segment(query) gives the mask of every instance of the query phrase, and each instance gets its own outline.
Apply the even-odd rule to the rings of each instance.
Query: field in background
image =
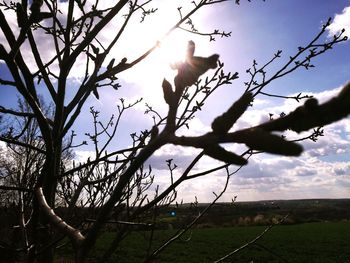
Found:
[[[350,222],[318,222],[304,224],[275,226],[255,244],[243,250],[224,262],[285,262],[332,263],[350,263]],[[252,239],[264,230],[265,226],[248,226],[244,227],[211,228],[201,229],[196,229],[189,233],[179,240],[175,242],[162,253],[155,262],[198,263],[213,262]],[[112,258],[110,262],[130,263],[141,262],[145,255],[145,250],[147,252],[149,232],[139,231],[134,233],[124,240],[118,254]],[[176,231],[174,230],[160,230],[155,232],[153,246],[155,248],[168,237]],[[111,241],[114,235],[110,232],[106,232],[100,240],[94,253],[99,254],[105,249],[107,244]],[[58,254],[62,254],[59,258],[66,260],[61,262],[69,262],[70,249],[66,248]],[[96,262],[96,259],[92,258],[90,262]]]
[[[258,235],[269,225],[289,213],[288,219],[281,225],[275,226],[256,243],[238,253],[225,262],[265,262],[346,263],[350,263],[350,199],[321,199],[316,200],[263,201],[257,202],[244,202],[229,204],[216,204],[198,223],[194,229],[175,242],[160,255],[155,262],[197,263],[208,262],[213,262],[249,241]],[[152,244],[152,250],[156,249],[159,245],[176,232],[177,229],[189,222],[204,208],[205,204],[199,204],[195,206],[189,204],[176,207],[159,208],[159,218],[156,224],[157,229],[154,233],[154,240]],[[110,262],[133,263],[142,261],[146,254],[149,243],[150,231],[137,229],[122,242],[119,250]],[[99,240],[94,255],[101,255],[113,238],[116,225],[107,226],[106,231]],[[64,247],[58,251],[59,255],[57,262],[72,262],[72,250],[67,247]],[[93,254],[90,262],[97,262]]]

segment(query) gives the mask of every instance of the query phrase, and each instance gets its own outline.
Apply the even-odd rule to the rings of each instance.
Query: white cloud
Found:
[[[162,39],[168,31],[173,26],[177,23],[180,17],[177,8],[179,5],[184,4],[184,9],[192,6],[184,1],[154,1],[150,4],[144,6],[144,9],[157,7],[156,13],[146,17],[143,23],[139,23],[142,16],[142,12],[135,12],[123,33],[105,61],[105,67],[113,57],[117,63],[124,57],[128,58],[128,62],[136,59],[152,47],[159,41],[162,40],[161,47],[170,46],[174,52],[170,50],[156,49],[145,61],[148,63],[140,63],[120,76],[126,79],[131,80],[138,84],[142,84],[151,88],[156,85],[160,86],[163,78],[169,74],[171,61],[167,61],[167,58],[177,59],[185,54],[176,54],[176,51],[182,50],[185,51],[187,40],[183,33],[178,33],[174,32],[174,36],[170,35],[168,41]],[[98,47],[100,42],[106,47],[114,39],[125,20],[124,15],[128,13],[129,6],[127,4],[115,18],[111,20],[97,36],[99,42],[93,42]],[[55,46],[54,39],[46,34],[43,30],[39,29],[33,31],[37,45],[44,62],[45,63],[55,56]],[[86,57],[88,56],[84,55],[77,58],[69,77],[74,78],[81,78],[85,73]],[[35,71],[37,68],[34,58],[31,56],[30,47],[27,39],[21,47],[22,54],[29,68]],[[17,36],[20,31],[17,22],[17,17],[15,12],[1,7],[11,28]],[[58,18],[62,25],[65,26],[68,9],[68,1],[57,1],[57,7],[60,11]],[[111,1],[100,1],[98,8],[103,9],[107,9],[114,5]],[[2,31],[0,31],[0,42],[5,45],[6,50],[10,49]],[[91,11],[91,6],[95,5],[95,1],[87,1],[84,7],[86,12]],[[74,10],[73,18],[77,19],[83,14],[77,6]],[[51,26],[53,20],[47,19],[40,23],[44,26]],[[57,63],[53,63],[50,68],[52,72],[57,74],[58,67]],[[42,9],[48,12],[48,7],[44,4]],[[83,39],[82,37],[77,39],[75,44]],[[94,19],[95,25],[99,19]],[[91,65],[90,72],[94,69]]]
[[[8,11],[4,12],[5,7],[0,7],[1,11],[3,11],[5,14],[8,24],[13,31],[13,32],[16,37],[19,33],[19,30],[17,25],[17,21],[16,14],[15,12],[11,10],[6,10]],[[0,30],[0,43],[4,46],[6,50],[10,50],[10,47],[4,34],[2,30]],[[0,63],[3,63],[3,60],[0,60]]]
[[[344,8],[341,14],[336,14],[333,21],[329,27],[328,28],[330,37],[338,33],[343,29],[345,29],[345,35],[350,36],[350,6]]]
[[[138,95],[144,98],[144,101],[153,105],[159,105],[163,111],[165,105],[161,85],[164,77],[171,82],[176,72],[170,68],[170,63],[180,59],[185,55],[185,51],[189,35],[182,31],[175,31],[165,39],[162,39],[167,32],[171,28],[177,23],[180,18],[177,7],[183,5],[182,11],[186,14],[193,6],[185,0],[178,1],[166,0],[157,0],[143,7],[146,8],[157,8],[156,14],[145,17],[144,23],[139,23],[142,16],[140,11],[134,14],[121,36],[106,58],[101,71],[101,73],[113,57],[116,65],[125,57],[131,62],[137,59],[157,43],[157,41],[162,40],[160,47],[156,49],[144,60],[128,70],[119,74],[118,79],[127,80],[122,83],[129,88],[131,86],[139,86]],[[101,32],[97,36],[99,43],[93,42],[97,47],[101,43],[106,47],[118,33],[125,20],[123,16],[128,13],[129,6],[127,4],[114,19],[109,22]],[[56,55],[54,39],[40,29],[33,31],[36,41],[36,43],[44,64],[52,59]],[[84,53],[78,56],[68,77],[70,86],[76,86],[81,82],[86,70],[87,55]],[[32,72],[36,72],[38,67],[32,54],[28,39],[22,45],[20,49],[27,65]],[[15,35],[18,35],[20,30],[17,23],[16,12],[2,9],[8,22]],[[58,9],[62,12],[58,14],[58,18],[64,26],[68,9],[68,1],[57,1]],[[57,60],[49,66],[49,70],[57,76],[59,71]],[[109,1],[100,1],[98,7],[102,9],[107,9],[114,4]],[[0,29],[0,41],[9,52],[10,48],[7,42],[2,31]],[[42,26],[50,26],[52,22],[51,18],[41,21]],[[89,0],[85,6],[85,11],[88,12],[91,5],[95,4],[95,1]],[[73,16],[76,20],[81,14],[79,8],[75,8]],[[93,63],[89,63],[89,74],[90,76],[94,68]],[[198,55],[206,50],[197,50]],[[198,16],[196,19],[199,24],[201,18]],[[44,3],[43,7],[44,11],[48,9]],[[80,37],[75,44],[76,44],[82,39]],[[94,23],[98,23],[97,18]]]
[[[188,128],[184,126],[184,127],[177,132],[178,137],[179,136],[183,135],[190,136],[199,136],[211,131],[211,127],[208,125],[204,124],[202,120],[196,117],[195,118],[189,121],[188,124]]]
[[[0,150],[7,148],[6,147],[6,143],[2,141],[0,141]]]
[[[93,160],[95,156],[96,156],[94,151],[82,150],[77,150],[73,153],[75,153],[75,158],[73,159],[79,163],[85,163],[90,157],[90,160]]]
[[[285,199],[308,198],[333,198],[350,197],[349,187],[350,183],[350,118],[324,127],[325,135],[316,142],[308,141],[301,142],[305,150],[300,158],[292,158],[267,154],[256,155],[249,159],[248,165],[232,176],[227,193],[223,196],[222,201],[230,201],[234,195],[238,195],[238,200]],[[174,172],[174,178],[177,179],[201,150],[190,147],[183,147],[167,145],[158,150],[146,163],[152,165],[155,182],[163,190],[170,185],[170,174],[165,161],[170,158],[178,167]],[[213,191],[217,193],[222,189],[226,177],[225,169],[218,171],[196,179],[187,181],[178,188],[179,202],[182,198],[187,202],[193,201],[196,195],[201,203],[213,200]],[[301,104],[286,100],[281,100],[280,105],[266,104],[267,108],[260,110],[251,109],[242,117],[242,121],[235,128],[244,128],[255,125],[267,120],[269,111],[277,115],[283,111],[287,113]],[[190,173],[193,174],[202,172],[224,164],[209,157],[203,157]],[[179,134],[188,135],[199,135],[207,132],[210,127],[206,125],[199,119],[194,119],[190,124],[190,130],[185,129]],[[317,98],[321,103],[333,97],[340,91],[341,87],[310,94]],[[84,161],[90,156],[94,156],[93,151],[81,151],[76,153],[78,161]],[[226,144],[225,148],[241,154],[242,149],[236,145]],[[298,136],[303,136],[308,133],[299,135],[287,131],[286,135],[291,138]],[[127,118],[129,126],[134,118]],[[239,167],[231,166],[231,171]]]
[[[284,199],[314,198],[329,197],[333,198],[350,197],[350,192],[348,185],[350,178],[350,168],[348,162],[337,162],[331,163],[306,157],[297,158],[275,157],[273,163],[267,159],[263,159],[253,162],[253,169],[249,165],[240,172],[239,176],[233,177],[229,190],[235,189],[238,196],[243,195],[247,192],[254,192],[257,199],[274,199],[279,198]],[[258,175],[263,170],[265,177],[251,177],[250,172],[254,169]],[[249,200],[255,200],[247,196],[245,197]]]
[[[350,153],[350,143],[349,138],[347,134],[346,129],[350,123],[348,118],[337,123],[324,127],[324,136],[320,137],[315,143],[309,140],[303,143],[303,145],[306,151],[305,155],[306,153],[310,157],[326,156]]]
[[[177,168],[177,171],[181,172],[190,164],[193,159],[201,150],[197,148],[176,146],[168,144],[162,147],[153,154],[147,162],[147,163],[151,164],[153,168],[160,170],[168,170],[166,160],[172,159],[172,164],[176,164]]]
[[[349,188],[350,182],[350,146],[349,135],[350,119],[346,119],[324,127],[324,136],[314,143],[310,140],[301,142],[305,150],[301,157],[287,157],[263,154],[254,156],[249,159],[249,164],[232,176],[228,191],[221,200],[230,201],[233,195],[238,195],[238,200],[285,199],[312,198],[350,198],[350,192]],[[225,171],[222,170],[193,181],[186,182],[185,186],[180,186],[179,197],[191,202],[196,194],[200,200],[208,201],[213,199],[212,191],[218,192],[225,179]],[[286,100],[279,105],[273,105],[263,110],[249,110],[242,118],[239,128],[255,125],[267,120],[269,111],[277,115],[283,111],[287,113],[301,104]],[[170,147],[160,153],[160,158],[164,153],[168,157],[172,156],[176,159],[183,160],[188,164],[195,153],[186,148]],[[322,103],[335,96],[340,91],[341,87],[315,93],[310,93]],[[215,167],[223,164],[210,158],[205,158],[193,171],[194,173]],[[298,134],[291,132],[284,133],[289,137],[303,136],[309,133]],[[239,153],[236,147],[228,144],[227,148],[235,150]],[[232,171],[237,167],[230,167]]]
[[[233,195],[238,195],[239,200],[274,199],[283,198],[330,197],[350,197],[350,169],[348,161],[328,162],[320,157],[342,155],[350,153],[350,120],[347,119],[327,127],[325,137],[321,137],[318,142],[303,142],[306,151],[301,158],[253,156],[246,167],[233,176],[225,198],[229,201]],[[134,87],[128,82],[127,86],[133,91],[141,85],[145,87],[143,95],[165,105],[161,89],[161,83],[167,65],[163,63],[159,68],[150,68],[149,65],[155,65],[154,61],[159,60],[165,54],[155,53],[144,63],[127,72],[123,78],[137,82],[138,87]],[[169,174],[166,168],[165,160],[173,158],[179,168],[175,172],[178,177],[181,173],[182,169],[188,165],[198,151],[192,148],[168,146],[159,150],[149,161],[154,165],[157,181],[164,188],[169,182]],[[225,178],[225,170],[221,171],[190,181],[179,187],[179,197],[191,202],[196,194],[202,203],[213,199],[212,191],[219,192],[223,186]],[[121,41],[119,46],[110,54],[110,58],[115,57],[117,61],[125,56],[132,60],[147,50],[139,50],[139,44],[142,40],[143,47],[151,47],[156,41],[158,36],[148,36],[144,26],[137,23],[127,30],[132,33]],[[268,113],[274,113],[277,117],[282,111],[288,113],[300,105],[292,100],[286,100],[280,105],[271,105],[262,97],[255,100],[255,106],[262,106],[267,107],[262,110],[249,109],[234,128],[241,128],[256,125],[268,120]],[[342,14],[338,14],[329,28],[331,35],[345,27],[350,33],[350,7],[346,7]],[[191,122],[189,131],[184,130],[185,135],[198,135],[209,131],[209,127],[196,118]],[[51,57],[53,50],[45,47],[49,46],[53,47],[46,35],[37,33],[39,49],[43,50],[44,61]],[[164,19],[164,16],[156,16],[160,21],[150,19],[151,28],[161,28],[159,32],[164,31],[178,14],[175,6],[175,16],[170,19]],[[198,172],[223,164],[206,156],[195,168],[193,172]],[[118,20],[114,20],[101,34],[101,40],[107,41],[116,34]],[[336,94],[340,88],[318,93],[308,93],[323,102]],[[94,155],[94,151],[76,151],[76,160],[83,162]],[[77,63],[78,67],[73,70],[75,76],[80,76],[84,70],[84,60],[80,59]],[[7,17],[13,29],[17,26],[15,13]],[[28,66],[36,69],[33,58],[27,58]],[[112,96],[105,96],[106,104],[111,105]],[[67,2],[60,2],[62,13],[68,10],[64,6]],[[137,117],[128,119],[129,125]],[[175,1],[164,1],[164,6]],[[4,43],[2,35],[0,31],[0,42]],[[28,45],[24,44],[23,50],[29,49]],[[99,1],[104,4],[109,1]]]

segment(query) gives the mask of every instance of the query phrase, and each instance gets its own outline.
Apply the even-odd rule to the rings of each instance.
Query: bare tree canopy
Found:
[[[0,74],[0,85],[12,88],[18,96],[18,106],[0,105],[0,139],[4,144],[0,158],[0,201],[3,208],[13,208],[16,213],[3,222],[2,232],[5,238],[0,243],[0,253],[8,255],[9,262],[19,260],[27,262],[54,262],[56,247],[68,240],[74,249],[75,262],[86,262],[109,222],[115,224],[115,237],[99,257],[100,262],[106,262],[117,250],[121,242],[132,230],[145,228],[154,231],[157,226],[158,209],[176,204],[179,199],[177,189],[182,183],[220,171],[226,176],[220,192],[215,192],[213,201],[173,236],[156,249],[152,248],[152,234],[149,240],[149,248],[145,253],[144,262],[151,262],[168,246],[192,227],[225,192],[231,177],[248,164],[251,157],[262,152],[286,156],[299,156],[303,151],[302,140],[314,140],[323,135],[322,127],[346,118],[350,112],[350,83],[345,85],[338,95],[323,103],[310,96],[300,94],[293,96],[272,94],[266,90],[271,84],[297,70],[313,68],[315,59],[348,39],[343,29],[330,38],[324,37],[331,24],[331,18],[324,23],[317,34],[307,43],[299,47],[294,55],[283,59],[281,65],[275,66],[283,54],[279,49],[267,63],[258,64],[255,59],[247,72],[248,78],[238,99],[211,120],[211,130],[198,135],[191,134],[189,124],[199,112],[208,110],[203,107],[216,92],[239,78],[238,72],[227,72],[220,51],[206,54],[199,47],[206,44],[188,40],[186,56],[170,64],[175,76],[165,77],[159,81],[158,93],[163,94],[164,113],[147,104],[146,112],[151,115],[153,124],[131,134],[131,143],[121,142],[119,132],[129,128],[122,120],[126,113],[138,107],[142,99],[135,99],[130,103],[121,97],[115,113],[107,121],[94,106],[90,108],[92,129],[83,134],[89,139],[81,141],[73,129],[80,126],[85,128],[81,115],[91,97],[100,100],[105,89],[113,89],[118,93],[128,81],[123,74],[133,70],[143,63],[177,30],[188,32],[192,36],[208,38],[211,42],[220,37],[233,42],[240,39],[229,39],[232,32],[216,29],[209,33],[198,30],[192,18],[202,10],[215,10],[229,4],[239,7],[240,1],[212,0],[180,1],[175,11],[177,18],[150,47],[144,44],[147,38],[134,38],[140,50],[124,52],[118,45],[125,35],[130,36],[134,25],[140,25],[157,14],[160,1],[121,0],[117,1],[91,1],[81,0],[57,1],[23,0],[16,2],[3,0],[0,4],[0,27],[2,31],[0,47],[0,62],[9,74]],[[255,106],[255,100],[259,95],[301,101],[301,105],[291,112],[258,124],[241,129],[237,123],[248,110]],[[182,170],[180,175],[175,175],[176,163],[171,159],[166,160],[170,183],[162,187],[155,183],[157,175],[147,161],[166,145],[195,148],[199,151]],[[94,155],[81,162],[76,162],[73,152],[86,145],[92,146]],[[217,160],[219,165],[194,173],[193,169],[201,159],[207,157]],[[280,134],[286,131],[293,131],[300,136],[294,140]],[[115,26],[113,35],[106,35],[105,28]],[[151,68],[145,75],[155,74]],[[11,241],[11,237],[16,237],[16,242]],[[230,148],[233,144],[240,148]],[[10,18],[15,14],[16,21]]]

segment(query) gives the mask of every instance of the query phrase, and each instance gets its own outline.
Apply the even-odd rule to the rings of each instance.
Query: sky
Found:
[[[145,102],[161,113],[165,113],[167,109],[163,97],[161,85],[164,76],[170,81],[176,73],[170,69],[169,64],[184,57],[186,46],[189,40],[195,40],[197,55],[206,56],[216,53],[220,55],[220,60],[225,63],[225,72],[239,72],[240,79],[214,93],[207,103],[190,124],[190,129],[178,131],[181,135],[200,135],[210,131],[210,124],[215,117],[225,111],[244,91],[244,82],[248,77],[246,69],[251,67],[253,59],[262,65],[271,59],[278,50],[283,50],[282,57],[268,69],[268,74],[272,74],[283,65],[286,60],[297,52],[297,48],[310,42],[330,16],[333,20],[324,38],[330,38],[344,27],[350,33],[350,0],[315,0],[311,1],[295,0],[255,0],[250,2],[242,0],[239,6],[232,1],[201,10],[192,18],[197,29],[203,32],[211,32],[216,28],[232,34],[230,38],[217,37],[215,41],[209,41],[208,37],[177,31],[161,42],[160,47],[146,59],[138,65],[119,76],[122,88],[117,91],[110,89],[100,89],[100,101],[91,95],[74,128],[77,134],[76,143],[87,139],[83,133],[92,129],[89,109],[92,105],[101,112],[101,119],[106,120],[115,112],[122,96],[128,102],[132,102],[142,97],[143,101],[133,108],[127,111],[121,120],[116,142],[112,144],[110,150],[123,146],[129,146],[131,142],[130,133],[152,128],[152,115],[145,115]],[[294,158],[263,154],[253,156],[247,165],[231,178],[228,188],[220,201],[230,201],[235,195],[239,201],[283,199],[326,198],[350,198],[350,119],[348,118],[324,128],[324,135],[317,142],[307,141],[302,143],[305,150],[300,157]],[[350,80],[350,41],[346,41],[313,61],[315,68],[308,70],[299,70],[270,84],[264,91],[280,95],[291,95],[301,93],[314,96],[322,102],[336,95],[344,84]],[[110,55],[118,61],[125,57],[132,60],[157,42],[178,19],[177,7],[183,5],[183,13],[187,10],[184,0],[155,0],[152,7],[158,7],[157,12],[140,25],[138,16],[128,29],[128,33]],[[178,147],[167,145],[156,152],[148,162],[152,165],[156,180],[161,189],[169,185],[170,179],[165,160],[172,158],[178,167],[175,171],[175,176],[179,176],[198,151],[198,149]],[[277,116],[282,112],[288,113],[300,105],[294,100],[273,99],[259,95],[250,109],[243,116],[235,128],[245,128],[268,120],[269,112]],[[213,192],[219,193],[225,181],[225,170],[221,171],[187,182],[179,187],[178,196],[188,202],[193,200],[196,195],[199,202],[210,202],[214,197]],[[17,93],[5,86],[0,86],[0,106],[15,107]],[[193,174],[222,164],[206,156],[194,169]],[[77,61],[77,66],[70,78],[72,93],[78,84],[82,68],[82,62]],[[76,158],[81,161],[91,155],[92,148],[91,144],[76,151]],[[111,23],[103,32],[101,38],[107,41],[115,32],[115,24]],[[50,57],[50,49],[45,48],[49,43],[45,37],[39,35],[44,56]],[[8,72],[0,61],[0,78],[8,79]],[[236,145],[227,145],[228,149],[240,152],[241,148]],[[33,59],[28,57],[26,61],[29,65],[33,64]],[[15,25],[15,16],[7,18]],[[295,138],[295,134],[290,132],[285,135]],[[39,88],[45,97],[45,87]],[[5,43],[1,31],[0,42]],[[24,44],[22,51],[29,47]],[[230,167],[231,172],[238,167]]]

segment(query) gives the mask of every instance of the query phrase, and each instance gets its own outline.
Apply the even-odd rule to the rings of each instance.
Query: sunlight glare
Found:
[[[178,71],[171,68],[171,65],[181,62],[184,62],[186,58],[188,39],[185,38],[184,33],[180,32],[174,32],[161,41],[159,41],[158,47],[142,62],[126,72],[122,72],[121,77],[143,87],[145,92],[142,96],[146,101],[159,105],[160,103],[164,101],[161,87],[161,83],[165,77],[171,84]]]
[[[128,61],[132,61],[143,54],[158,42],[158,47],[152,52],[140,63],[136,65],[126,72],[122,72],[119,76],[123,79],[142,87],[145,93],[140,95],[146,100],[159,104],[160,101],[164,101],[162,92],[161,83],[165,77],[172,84],[177,71],[171,68],[171,65],[182,62],[186,59],[187,47],[188,42],[193,36],[181,30],[175,30],[167,35],[168,31],[179,19],[177,8],[178,3],[171,1],[164,1],[159,7],[158,13],[147,18],[142,24],[136,23],[131,25],[130,33],[123,38],[119,46],[112,55],[112,57],[126,57]],[[168,12],[172,10],[175,12]]]
[[[143,71],[142,79],[147,80],[146,85],[148,84],[152,87],[155,92],[153,92],[150,98],[153,102],[159,103],[159,102],[164,100],[162,92],[156,92],[157,91],[161,91],[161,84],[164,78],[168,80],[172,84],[174,78],[178,71],[173,69],[170,66],[180,62],[184,62],[186,58],[186,53],[188,40],[186,40],[183,36],[181,37],[174,33],[166,38],[160,42],[158,47],[150,57],[150,58],[146,60],[143,66],[147,69]],[[149,69],[152,69],[151,73]]]
[[[163,41],[161,41],[159,45],[160,61],[162,61],[165,63],[171,63],[184,62],[186,58],[186,53],[188,41],[183,38],[179,33],[174,33],[171,35]]]
[[[167,75],[171,72],[173,74],[177,72],[171,69],[171,65],[173,65],[180,62],[184,62],[186,59],[186,53],[188,41],[184,39],[184,37],[178,34],[174,33],[162,41],[160,43],[158,48],[155,53],[154,61],[152,61],[159,70]]]

